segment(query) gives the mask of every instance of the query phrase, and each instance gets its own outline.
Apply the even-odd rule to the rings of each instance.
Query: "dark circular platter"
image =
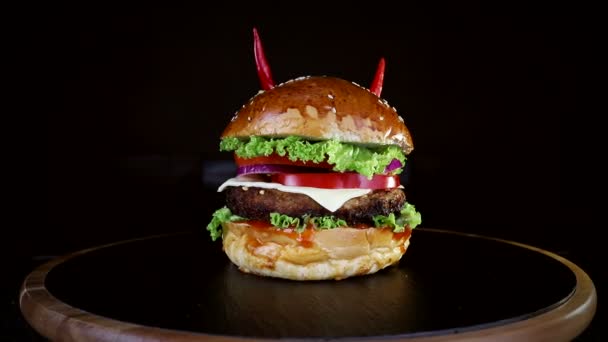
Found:
[[[32,326],[51,339],[57,338],[58,327],[74,325],[65,334],[77,331],[82,340],[93,340],[105,335],[127,341],[163,336],[182,336],[184,340],[257,338],[262,339],[296,338],[311,339],[379,338],[418,339],[473,336],[479,334],[537,333],[553,323],[571,328],[556,335],[570,339],[586,327],[595,311],[595,289],[586,274],[572,263],[551,253],[512,242],[432,229],[416,229],[412,237],[411,246],[399,264],[372,275],[336,281],[301,282],[261,277],[240,272],[223,254],[220,243],[211,243],[204,233],[185,233],[137,239],[83,251],[54,261],[36,270],[25,280],[21,296],[21,309]],[[62,325],[52,325],[61,317]]]

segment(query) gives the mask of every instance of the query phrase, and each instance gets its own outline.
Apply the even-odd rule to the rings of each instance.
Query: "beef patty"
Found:
[[[240,187],[228,187],[225,189],[227,206],[234,214],[250,219],[263,220],[269,220],[269,214],[275,212],[294,217],[301,217],[305,215],[318,216],[331,215],[335,217],[344,219],[348,224],[367,223],[373,223],[372,217],[376,215],[387,215],[400,210],[405,202],[405,194],[401,188],[373,191],[366,195],[348,200],[335,212],[331,212],[320,205],[308,196],[303,194],[283,192],[275,189],[265,189],[252,187],[248,188]]]

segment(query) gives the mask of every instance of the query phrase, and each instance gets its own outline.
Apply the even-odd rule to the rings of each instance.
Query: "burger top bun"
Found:
[[[414,148],[411,136],[403,120],[387,102],[364,88],[346,80],[332,77],[302,77],[279,85],[255,96],[237,112],[220,137],[279,136],[297,135],[312,140],[320,140],[335,139],[343,142],[390,145],[397,145],[408,155]]]

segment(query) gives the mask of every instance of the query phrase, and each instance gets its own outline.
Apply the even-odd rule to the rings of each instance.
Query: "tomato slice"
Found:
[[[383,189],[396,188],[401,184],[398,176],[390,175],[374,175],[370,180],[365,176],[355,173],[339,173],[333,172],[331,173],[278,173],[271,176],[271,181],[289,186],[299,186],[332,189],[354,188],[373,189]]]
[[[298,166],[313,167],[317,168],[330,169],[334,166],[324,161],[319,163],[315,163],[311,161],[306,162],[300,161],[292,161],[286,156],[280,156],[277,154],[273,154],[269,156],[264,156],[249,158],[243,158],[238,156],[234,153],[234,158],[237,166],[241,166],[257,164],[270,164],[289,165]]]

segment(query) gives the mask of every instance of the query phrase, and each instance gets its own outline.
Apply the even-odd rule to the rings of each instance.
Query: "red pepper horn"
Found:
[[[271,71],[264,53],[261,41],[259,37],[257,29],[254,26],[253,30],[254,40],[254,52],[256,63],[257,72],[259,77],[262,89],[268,90],[273,88],[275,84],[272,78]]]
[[[385,59],[381,58],[379,62],[377,70],[371,86],[370,91],[379,97],[380,97],[383,85],[384,74],[385,68]]]

